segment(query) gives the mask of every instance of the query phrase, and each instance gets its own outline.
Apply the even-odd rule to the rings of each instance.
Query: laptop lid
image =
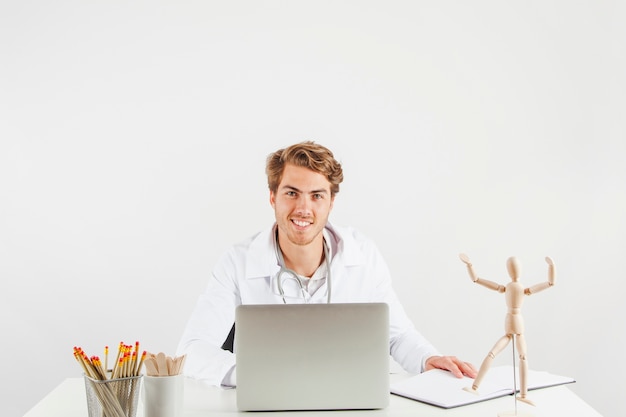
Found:
[[[387,407],[389,400],[389,315],[387,303],[338,303],[334,304],[242,305],[236,308],[235,341],[237,390],[237,405],[240,410],[251,411],[363,409],[377,409]]]

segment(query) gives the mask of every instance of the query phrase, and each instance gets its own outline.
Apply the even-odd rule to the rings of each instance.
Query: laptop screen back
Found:
[[[236,309],[235,340],[237,391],[237,405],[240,410],[252,411],[275,410],[377,409],[387,407],[389,400],[389,320],[388,306],[383,303],[352,303],[348,304],[242,305]]]

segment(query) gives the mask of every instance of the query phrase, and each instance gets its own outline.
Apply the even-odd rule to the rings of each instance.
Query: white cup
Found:
[[[184,375],[180,374],[171,376],[144,376],[143,394],[144,417],[182,417],[183,413],[184,383]]]

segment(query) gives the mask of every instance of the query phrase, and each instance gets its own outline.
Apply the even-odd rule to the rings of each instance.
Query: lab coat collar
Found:
[[[265,278],[273,276],[278,273],[280,267],[276,255],[273,236],[274,236],[276,224],[273,224],[271,227],[259,233],[253,237],[249,247],[248,256],[246,260],[245,279]],[[343,265],[347,266],[358,265],[364,263],[363,255],[358,250],[358,244],[352,232],[348,229],[333,226],[328,222],[323,232],[324,236],[328,243],[331,254],[331,269],[334,262],[340,259]]]

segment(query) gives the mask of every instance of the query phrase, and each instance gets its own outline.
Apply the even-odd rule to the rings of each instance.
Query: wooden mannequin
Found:
[[[468,256],[460,253],[460,259],[466,264],[471,280],[489,289],[504,293],[508,310],[505,319],[505,335],[497,341],[484,360],[481,366],[472,386],[464,389],[470,392],[476,393],[480,384],[490,367],[493,360],[507,345],[515,337],[516,345],[519,355],[520,383],[520,394],[518,399],[529,404],[534,405],[527,397],[527,378],[528,365],[526,357],[526,343],[524,337],[524,325],[521,311],[524,295],[530,295],[546,289],[555,284],[555,267],[551,257],[544,258],[548,264],[548,281],[525,288],[518,282],[519,274],[519,263],[515,257],[510,257],[507,261],[507,268],[511,281],[505,286],[478,277],[475,272]]]

